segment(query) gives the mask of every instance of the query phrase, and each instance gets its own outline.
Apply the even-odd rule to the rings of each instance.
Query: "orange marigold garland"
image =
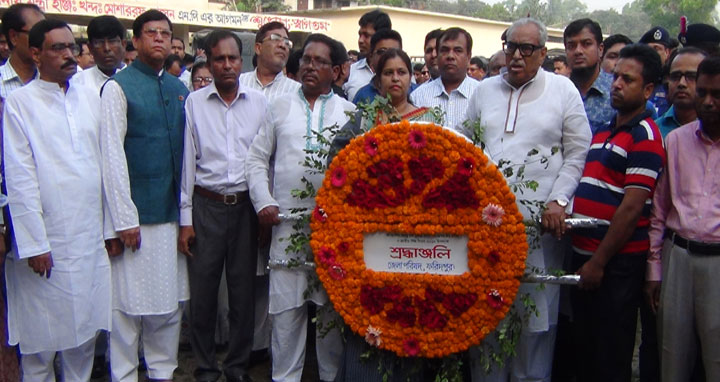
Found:
[[[441,357],[464,350],[480,342],[506,315],[515,297],[524,271],[527,246],[522,216],[516,207],[515,199],[502,175],[476,146],[453,133],[433,124],[413,124],[405,122],[382,125],[354,139],[333,160],[316,198],[317,207],[313,213],[311,243],[317,266],[317,272],[335,308],[353,331],[364,337],[370,345],[392,351],[401,356]],[[363,251],[364,233],[382,232],[418,235],[468,235],[468,272],[454,276],[446,275],[379,272],[365,268]]]

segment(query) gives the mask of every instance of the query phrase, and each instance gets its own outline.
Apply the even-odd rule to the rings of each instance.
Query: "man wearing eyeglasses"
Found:
[[[292,190],[305,188],[301,179],[306,179],[317,188],[322,184],[323,174],[310,174],[299,164],[307,156],[305,151],[320,148],[315,133],[321,133],[327,137],[327,127],[344,125],[349,119],[347,112],[355,111],[354,105],[333,93],[331,86],[346,54],[338,42],[322,34],[311,34],[304,44],[299,71],[302,86],[297,92],[270,100],[266,120],[252,144],[246,159],[246,175],[251,199],[262,227],[272,227],[273,235],[270,250],[270,259],[286,265],[291,259],[303,258],[304,253],[285,252],[290,243],[287,239],[293,231],[293,219],[281,220],[279,213],[290,217],[294,208],[307,207],[311,211],[314,207],[314,199],[299,200],[292,195]],[[327,296],[322,288],[308,289],[308,269],[295,267],[272,269],[270,273],[270,298],[269,311],[272,316],[272,380],[278,382],[300,382],[303,370],[307,332],[308,302],[323,305],[329,304]],[[320,381],[332,381],[336,376],[343,345],[338,330],[332,330],[324,336],[317,330],[316,347]],[[324,322],[328,322],[327,316],[319,314]],[[274,180],[268,175],[274,172]]]
[[[292,41],[288,37],[288,30],[282,23],[274,21],[263,25],[258,31],[256,35],[254,50],[257,57],[257,65],[254,71],[240,74],[240,83],[244,86],[263,92],[269,101],[279,95],[294,92],[300,87],[299,83],[288,78],[283,72],[293,45]]]
[[[524,177],[537,181],[537,189],[525,189],[520,199],[542,201],[545,209],[532,211],[521,203],[517,204],[526,219],[537,219],[541,215],[544,232],[539,238],[539,245],[529,251],[527,265],[541,270],[562,268],[564,247],[561,239],[565,231],[566,210],[579,182],[591,139],[591,132],[579,93],[569,78],[544,71],[540,68],[546,56],[547,29],[541,22],[529,17],[514,22],[507,32],[507,39],[503,47],[506,56],[507,72],[481,81],[470,101],[467,118],[470,122],[479,119],[485,128],[483,140],[485,151],[496,164],[505,159],[516,165],[524,164]],[[523,328],[517,347],[517,356],[507,361],[504,371],[494,365],[487,376],[479,365],[472,368],[474,381],[506,381],[510,373],[513,381],[550,381],[559,301],[559,286],[546,285],[541,291],[531,284],[522,284],[518,293],[530,293],[536,304],[539,314],[530,316],[527,326]],[[520,181],[516,172],[508,176],[508,183]]]
[[[672,105],[665,114],[656,120],[661,133],[663,137],[676,128],[691,122],[697,118],[695,106],[695,93],[697,68],[701,61],[707,56],[706,52],[698,48],[692,47],[687,47],[679,50],[672,60],[670,66],[670,71],[668,75],[668,100]]]
[[[23,86],[38,76],[35,63],[32,58],[28,43],[28,35],[29,31],[35,23],[46,18],[37,5],[31,4],[18,3],[9,7],[2,16],[2,33],[6,36],[11,52],[10,57],[4,65],[0,66],[0,97],[6,99],[11,92]]]
[[[242,42],[233,32],[217,30],[209,35],[206,43],[208,64],[214,80],[210,85],[191,94],[186,103],[186,123],[181,192],[179,250],[190,256],[189,267],[191,298],[189,303],[191,342],[197,364],[194,374],[197,382],[215,382],[221,375],[215,356],[215,337],[218,288],[225,271],[229,298],[229,343],[223,369],[228,382],[248,381],[249,360],[253,342],[254,302],[254,280],[256,273],[258,228],[257,216],[250,201],[245,173],[245,160],[248,149],[265,117],[266,101],[261,92],[241,86],[237,80],[242,67]]]
[[[125,65],[123,62],[126,41],[125,38],[126,32],[125,28],[115,16],[98,16],[90,21],[87,29],[90,51],[94,58],[95,66],[76,74],[73,78],[73,81],[84,84],[91,87],[97,91],[99,96],[102,87],[105,82],[118,71],[123,69]]]
[[[189,299],[186,257],[177,251],[180,185],[185,122],[184,103],[189,91],[179,79],[162,70],[164,61],[169,54],[172,35],[172,24],[165,14],[156,10],[147,10],[133,22],[133,42],[139,57],[129,66],[116,74],[103,86],[102,97],[101,146],[103,158],[103,184],[106,190],[113,224],[125,248],[121,255],[111,258],[113,282],[113,323],[110,338],[111,372],[113,381],[137,381],[138,347],[141,332],[149,379],[160,381],[172,380],[177,361],[181,316],[180,303]]]
[[[112,224],[104,224],[100,144],[100,98],[92,89],[69,82],[77,67],[75,56],[79,49],[67,24],[58,20],[43,20],[35,24],[29,34],[29,47],[40,73],[39,79],[13,92],[6,101],[3,125],[5,165],[10,210],[15,230],[15,253],[7,259],[7,292],[9,307],[9,344],[19,344],[22,355],[23,381],[55,381],[54,360],[59,351],[65,381],[90,381],[95,340],[99,330],[110,330],[111,294],[110,265],[104,240],[114,236]],[[37,110],[40,101],[43,110]]]

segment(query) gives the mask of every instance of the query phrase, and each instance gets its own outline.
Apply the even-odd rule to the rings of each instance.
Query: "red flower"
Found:
[[[446,208],[450,210],[461,208],[477,208],[479,203],[469,183],[469,178],[463,175],[458,172],[444,184],[432,190],[425,195],[422,204],[424,208]]]
[[[320,262],[325,265],[331,265],[336,263],[336,255],[335,251],[330,248],[324,247],[322,247],[318,252],[317,256]]]
[[[477,300],[477,295],[473,293],[450,293],[444,296],[442,303],[443,305],[452,315],[457,317],[468,310]]]
[[[418,307],[419,314],[418,315],[418,321],[421,326],[433,329],[442,329],[447,325],[448,318],[442,315],[432,301],[417,298],[415,302]]]
[[[419,130],[411,130],[408,137],[409,143],[412,148],[416,149],[420,149],[424,147],[427,143],[427,141],[425,135]]]
[[[404,297],[399,301],[395,301],[392,309],[387,312],[387,318],[390,323],[398,322],[400,326],[406,328],[415,326],[416,316],[415,311],[411,297]]]
[[[367,136],[365,137],[364,146],[364,150],[368,155],[373,156],[377,154],[378,148],[378,142],[376,138],[372,136]]]
[[[432,288],[427,288],[426,290],[425,297],[427,300],[432,301],[439,303],[442,302],[445,297],[445,295],[443,292],[436,290]]]
[[[312,214],[313,219],[322,223],[324,223],[327,219],[327,215],[325,211],[321,208],[318,206],[316,206]]]
[[[338,166],[333,169],[331,176],[331,184],[335,187],[342,187],[345,183],[347,176],[347,174],[343,167],[339,166]]]
[[[361,287],[360,300],[362,306],[373,314],[378,314],[383,310],[386,303],[398,300],[402,293],[402,289],[398,286],[389,286],[381,288],[377,288],[365,285]]]
[[[498,263],[500,259],[500,256],[498,252],[496,251],[491,251],[488,255],[488,262],[492,265],[494,265]]]
[[[487,224],[496,227],[500,226],[502,223],[502,219],[505,213],[504,209],[500,206],[492,203],[489,203],[482,211],[482,220]]]
[[[403,341],[403,349],[406,354],[413,357],[418,355],[420,351],[420,346],[418,340],[414,338],[408,338]]]
[[[504,304],[504,300],[500,294],[497,290],[494,289],[487,293],[487,299],[488,303],[492,308],[496,309],[500,309],[503,305]]]
[[[343,269],[341,265],[337,264],[333,264],[328,268],[328,272],[329,276],[335,280],[340,280],[344,279],[346,275],[346,271]]]
[[[473,159],[468,157],[469,158],[461,158],[459,161],[457,171],[460,174],[464,176],[470,176],[472,172],[475,165],[475,163]]]
[[[444,173],[444,168],[441,161],[434,158],[429,158],[421,155],[420,157],[411,159],[408,163],[408,166],[413,182],[410,187],[410,193],[414,195],[420,194],[428,183],[434,178],[442,177]]]
[[[347,242],[341,242],[338,246],[338,250],[343,253],[348,251],[349,247],[349,243]]]

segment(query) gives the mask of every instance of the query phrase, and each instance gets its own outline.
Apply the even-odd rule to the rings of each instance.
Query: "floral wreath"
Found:
[[[442,357],[462,351],[481,342],[507,314],[516,295],[524,269],[528,247],[522,217],[504,177],[477,147],[462,137],[437,125],[404,122],[382,125],[352,140],[334,159],[318,192],[311,222],[311,245],[317,266],[317,273],[336,309],[350,328],[365,338],[370,345],[392,351],[401,356]],[[418,274],[374,271],[365,267],[363,248],[364,234],[376,232],[398,233],[413,235],[464,235],[468,236],[467,253],[469,271],[460,275]]]

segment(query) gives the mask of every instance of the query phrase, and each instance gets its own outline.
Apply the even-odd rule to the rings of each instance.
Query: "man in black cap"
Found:
[[[714,56],[720,54],[720,30],[708,24],[692,24],[688,26],[686,31],[682,32],[678,35],[678,40],[682,43],[684,47],[696,47],[705,51],[711,56]]]
[[[661,61],[663,68],[671,50],[671,42],[669,33],[665,28],[658,26],[652,28],[643,35],[639,41],[639,43],[646,44],[655,50],[661,58]],[[664,115],[669,107],[669,104],[666,97],[667,92],[665,85],[658,85],[649,101],[654,105],[658,116]]]

